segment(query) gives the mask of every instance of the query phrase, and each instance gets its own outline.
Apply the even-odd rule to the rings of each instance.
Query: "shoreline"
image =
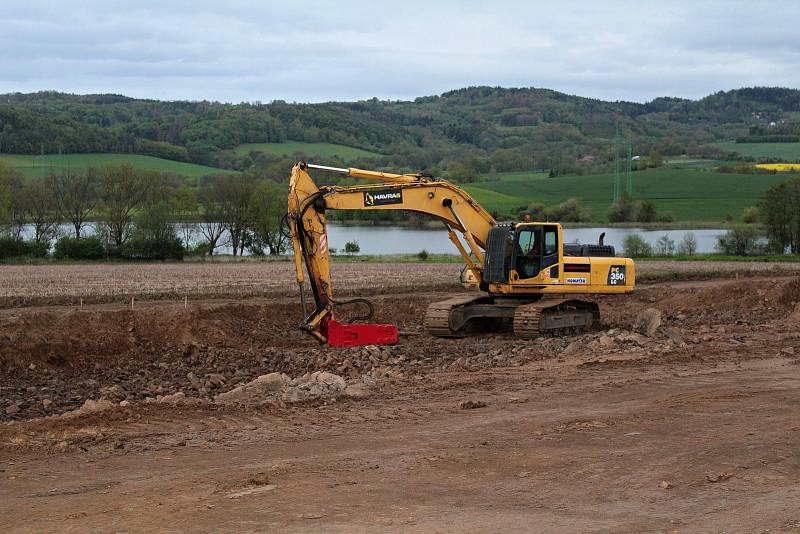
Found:
[[[705,221],[701,222],[685,221],[676,221],[668,223],[651,223],[635,222],[613,223],[591,222],[561,222],[561,226],[566,229],[603,228],[638,229],[647,231],[668,230],[718,229],[727,230],[746,223],[730,221]],[[374,227],[398,227],[422,230],[438,230],[442,228],[442,223],[435,221],[420,223],[414,223],[406,221],[380,221],[358,220],[333,220],[326,223],[330,225],[349,227],[369,226]],[[762,230],[765,225],[757,224],[748,225]],[[537,222],[549,222],[547,221],[533,221]]]

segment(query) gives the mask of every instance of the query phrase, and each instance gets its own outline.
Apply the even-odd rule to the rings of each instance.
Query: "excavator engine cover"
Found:
[[[334,320],[327,321],[327,336],[329,345],[335,347],[350,347],[366,345],[389,345],[398,343],[398,330],[397,326],[390,324],[344,324]]]

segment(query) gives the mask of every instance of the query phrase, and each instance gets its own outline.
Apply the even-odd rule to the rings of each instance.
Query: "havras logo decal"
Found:
[[[364,192],[364,206],[373,206],[393,204],[400,204],[403,202],[402,195],[402,191],[388,190],[382,190],[380,191],[376,191]]]

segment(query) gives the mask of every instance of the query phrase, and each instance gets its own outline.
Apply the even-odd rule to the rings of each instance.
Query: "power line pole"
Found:
[[[632,184],[632,145],[629,140],[627,143],[627,188],[627,192],[629,196],[633,197]]]
[[[616,203],[622,194],[621,173],[625,172],[625,190],[628,195],[632,195],[632,143],[627,139],[621,136],[619,132],[619,122],[617,121],[615,128],[615,134],[613,139],[614,151],[614,163],[613,194],[612,203]],[[626,149],[626,163],[623,170],[620,160],[620,151]]]
[[[619,135],[618,126],[618,120],[615,124],[615,134],[613,139],[614,153],[614,169],[613,188],[613,192],[612,203],[616,203],[619,198]]]

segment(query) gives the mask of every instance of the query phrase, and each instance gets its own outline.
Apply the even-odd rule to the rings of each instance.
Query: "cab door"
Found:
[[[517,227],[515,234],[513,256],[512,262],[513,268],[512,281],[515,275],[516,279],[527,280],[538,277],[541,270],[542,246],[542,229],[541,225],[528,224]]]
[[[525,224],[517,227],[514,245],[513,269],[517,279],[535,283],[546,284],[558,283],[559,273],[560,251],[561,251],[559,226],[554,224]]]
[[[542,230],[542,253],[541,270],[538,282],[544,285],[557,285],[561,283],[562,248],[561,243],[563,239],[560,226],[556,224],[545,224]]]
[[[544,225],[543,228],[542,253],[542,259],[541,270],[548,269],[548,276],[549,274],[549,270],[548,268],[554,265],[558,265],[560,258],[560,253],[561,249],[559,241],[559,229],[558,225]],[[558,277],[557,273],[555,277],[556,279]]]

